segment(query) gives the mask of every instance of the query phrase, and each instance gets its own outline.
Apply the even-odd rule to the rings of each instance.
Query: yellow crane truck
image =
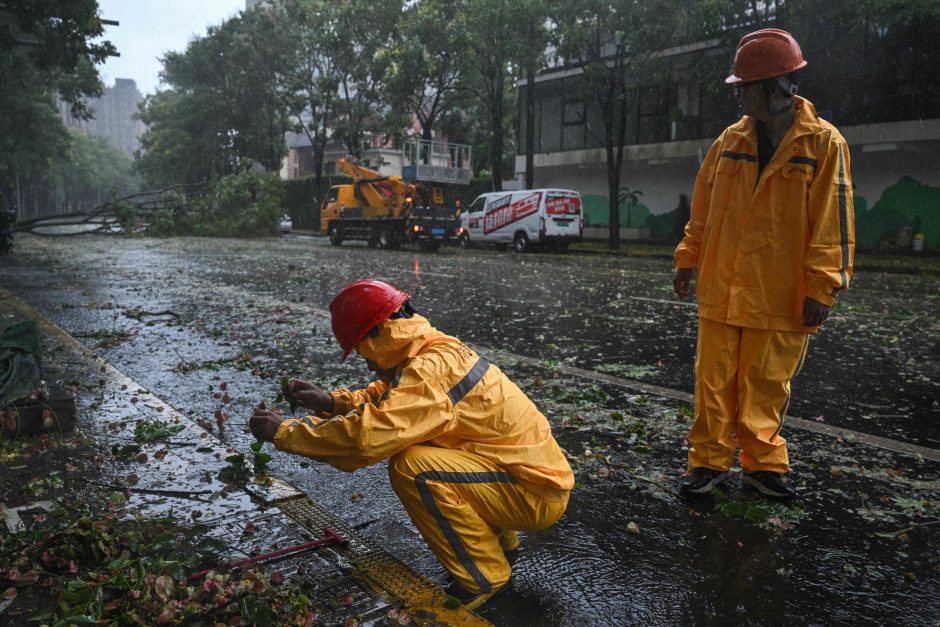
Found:
[[[320,212],[320,233],[329,237],[331,243],[338,246],[347,240],[365,240],[370,247],[394,249],[410,242],[416,242],[423,250],[436,250],[446,241],[458,239],[462,232],[461,223],[454,210],[431,203],[430,193],[426,187],[408,182],[399,176],[389,176],[354,163],[349,159],[338,159],[337,169],[349,175],[354,181],[350,184],[332,186],[322,201]]]

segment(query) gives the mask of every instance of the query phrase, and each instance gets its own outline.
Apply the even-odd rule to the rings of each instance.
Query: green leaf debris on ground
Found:
[[[172,518],[139,518],[120,510],[121,500],[110,499],[108,509],[94,514],[85,502],[58,500],[49,515],[28,529],[0,537],[0,588],[14,591],[6,596],[16,600],[5,608],[6,619],[15,620],[24,610],[35,621],[55,626],[129,624],[149,625],[180,624],[312,624],[317,614],[303,591],[299,577],[283,583],[279,572],[269,576],[258,566],[227,574],[211,572],[199,581],[186,581],[191,573],[217,565],[229,548],[205,534],[206,528],[188,525]]]
[[[771,500],[757,495],[743,494],[734,496],[730,496],[719,490],[712,492],[715,496],[715,510],[730,517],[739,518],[749,522],[771,527],[777,527],[787,529],[802,519],[806,514],[804,504],[800,501],[789,503]]]
[[[595,367],[595,370],[605,373],[617,375],[629,379],[642,379],[650,377],[657,373],[657,367],[646,365],[611,363],[606,363]]]
[[[158,420],[147,420],[136,423],[134,434],[135,441],[140,442],[152,442],[166,439],[185,429],[182,424],[173,424]]]

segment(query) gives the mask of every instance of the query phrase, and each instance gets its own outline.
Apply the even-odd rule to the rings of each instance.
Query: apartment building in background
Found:
[[[106,88],[104,94],[99,98],[88,100],[88,107],[94,111],[94,118],[87,120],[76,119],[72,116],[68,104],[61,101],[58,104],[60,113],[67,126],[84,130],[90,134],[104,138],[112,145],[131,158],[140,146],[139,138],[144,132],[144,124],[133,117],[138,112],[138,105],[143,99],[133,79],[117,78],[114,85]]]
[[[849,144],[855,196],[857,239],[862,248],[908,248],[919,234],[929,250],[940,250],[940,168],[936,166],[940,148],[940,52],[933,42],[940,33],[940,23],[936,20],[884,27],[874,23],[846,34],[826,49],[819,42],[828,41],[813,31],[793,30],[810,64],[801,76],[800,94],[812,101],[821,115],[837,126]],[[630,74],[626,141],[620,187],[643,192],[639,204],[628,207],[620,203],[622,239],[663,239],[673,228],[671,215],[682,195],[691,196],[697,170],[714,139],[740,115],[732,89],[724,84],[735,50],[716,41],[691,41],[659,52],[654,72]],[[578,190],[584,199],[585,235],[606,238],[608,219],[608,190],[603,123],[597,103],[579,95],[580,65],[562,60],[539,72],[534,81],[534,187],[556,187]],[[525,171],[526,80],[518,82],[519,103],[516,178],[520,181]]]

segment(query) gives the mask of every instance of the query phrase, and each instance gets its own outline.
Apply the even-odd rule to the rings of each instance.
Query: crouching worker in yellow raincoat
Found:
[[[471,609],[479,606],[508,583],[512,569],[505,553],[519,547],[516,531],[547,529],[564,514],[574,481],[569,464],[553,437],[548,421],[513,381],[458,340],[442,333],[413,311],[405,293],[381,281],[361,280],[343,289],[330,304],[333,330],[345,358],[355,349],[379,379],[364,389],[326,392],[305,381],[291,380],[291,396],[324,418],[287,419],[260,407],[248,423],[260,441],[273,441],[277,449],[310,457],[349,472],[388,459],[391,483],[417,528],[456,582],[449,591]]]
[[[848,146],[836,128],[818,116],[811,102],[797,95],[796,72],[807,65],[797,42],[788,32],[765,28],[743,37],[737,49],[733,74],[725,80],[734,86],[744,117],[724,131],[713,144],[696,179],[687,234],[675,251],[674,291],[682,298],[687,297],[694,267],[698,268],[697,288],[699,321],[696,363],[695,420],[689,436],[688,475],[681,485],[684,492],[706,493],[728,478],[736,449],[740,445],[741,481],[768,496],[786,498],[796,493],[784,476],[790,468],[786,442],[780,435],[790,398],[791,380],[799,373],[810,337],[826,319],[839,294],[848,287],[852,274],[854,250],[853,200]]]

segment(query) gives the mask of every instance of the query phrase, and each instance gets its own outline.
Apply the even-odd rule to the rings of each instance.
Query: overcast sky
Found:
[[[167,51],[184,49],[194,35],[203,35],[209,25],[217,25],[245,8],[245,0],[98,0],[101,18],[119,21],[119,26],[105,26],[105,39],[111,41],[117,48],[121,56],[109,59],[98,68],[106,86],[113,86],[115,78],[133,78],[142,94],[155,93],[159,81],[158,76],[161,66],[159,59]]]

